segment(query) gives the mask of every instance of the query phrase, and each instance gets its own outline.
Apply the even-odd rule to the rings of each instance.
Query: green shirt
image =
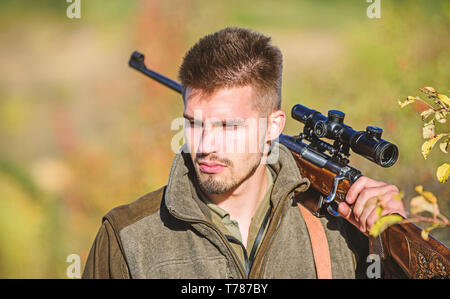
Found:
[[[210,201],[205,195],[200,192],[200,198],[204,201],[211,211],[211,221],[226,235],[231,235],[242,243],[242,239],[239,228],[239,224],[237,221],[230,218],[230,214],[225,210]],[[273,183],[273,177],[271,172],[267,166],[266,168],[268,179],[268,183],[266,192],[255,213],[251,221],[248,238],[247,251],[247,256],[249,256],[258,233],[265,217],[271,205],[271,200],[270,200]],[[231,242],[231,245],[244,266],[245,263],[244,252],[243,253],[244,248],[238,244]]]

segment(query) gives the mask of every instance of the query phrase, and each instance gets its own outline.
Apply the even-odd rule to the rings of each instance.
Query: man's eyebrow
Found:
[[[237,126],[241,125],[245,125],[247,122],[243,118],[237,117],[239,118],[227,118],[220,120],[222,119],[216,119],[215,123],[217,124],[219,123],[225,125],[237,125]],[[183,113],[183,118],[187,119],[189,121],[195,121],[195,119],[191,116],[185,113]],[[201,122],[203,121],[199,120],[197,120]]]
[[[228,118],[222,121],[224,124],[233,125],[243,125],[247,123],[243,118]]]

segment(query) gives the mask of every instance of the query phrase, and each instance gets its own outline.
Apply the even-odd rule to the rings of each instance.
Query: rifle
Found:
[[[303,132],[295,136],[280,135],[279,142],[287,147],[291,152],[303,177],[308,178],[312,187],[321,194],[319,198],[300,202],[312,213],[318,217],[325,211],[336,217],[340,216],[337,211],[337,205],[343,201],[352,183],[362,176],[361,171],[348,165],[350,150],[383,167],[390,167],[397,161],[399,152],[397,146],[381,138],[382,128],[368,126],[365,131],[358,131],[354,130],[343,122],[345,115],[342,111],[330,110],[327,117],[316,111],[299,104],[292,107],[291,116],[305,125]],[[405,222],[388,227],[378,238],[369,237],[369,246],[371,252],[379,255],[385,266],[383,270],[385,277],[432,278],[450,278],[450,250],[442,243],[430,235],[427,241],[421,237],[422,229],[410,222]],[[147,68],[144,62],[144,55],[136,51],[130,57],[129,66],[181,94],[183,90],[181,84]],[[319,138],[325,138],[335,140],[333,144],[324,141]],[[309,141],[307,145],[303,140]]]

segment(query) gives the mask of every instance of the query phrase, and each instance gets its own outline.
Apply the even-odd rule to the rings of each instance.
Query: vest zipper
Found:
[[[283,209],[287,203],[288,205],[289,203],[289,199],[291,199],[289,195],[299,186],[297,185],[296,185],[287,192],[286,192],[282,198],[278,203],[274,210],[273,217],[278,211],[278,209],[282,209],[280,212],[281,214],[276,224],[277,225],[275,230],[268,241],[270,243],[269,244],[262,257],[263,261],[261,263],[260,269],[257,278],[261,279],[265,266],[266,262],[267,264],[267,259],[268,253],[270,249],[274,238],[279,230],[283,216]],[[265,236],[261,242],[261,247],[262,245],[264,240],[267,240],[267,236]],[[271,221],[267,230],[268,231],[270,227],[270,224],[272,224],[272,221]],[[256,257],[255,255],[255,259],[256,261]]]
[[[276,235],[279,229],[279,227],[281,224],[282,218],[281,220],[282,215],[280,215],[280,219],[278,220],[276,229],[270,237],[269,241],[269,244],[262,258],[263,260],[261,263],[260,271],[259,272],[257,278],[260,279],[262,278],[262,274],[265,268],[265,267],[267,260],[268,253],[270,249],[273,242],[272,242]],[[265,237],[264,239],[266,239]]]
[[[228,241],[231,241],[236,243],[242,247],[244,256],[245,266],[245,277],[247,278],[249,277],[250,269],[250,264],[246,249],[242,242],[230,235],[225,235]],[[240,261],[239,262],[241,265]],[[234,250],[233,251],[234,253]]]

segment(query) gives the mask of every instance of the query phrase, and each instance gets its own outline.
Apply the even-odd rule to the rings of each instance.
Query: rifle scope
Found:
[[[365,131],[356,131],[344,123],[345,114],[337,110],[328,110],[328,118],[315,110],[310,109],[297,103],[292,109],[291,113],[293,118],[305,124],[305,128],[311,131],[313,136],[320,138],[324,137],[333,140],[337,141],[345,147],[350,148],[356,153],[377,164],[383,167],[390,167],[397,161],[399,152],[397,146],[381,138],[383,130],[380,128],[372,126],[368,126]]]

